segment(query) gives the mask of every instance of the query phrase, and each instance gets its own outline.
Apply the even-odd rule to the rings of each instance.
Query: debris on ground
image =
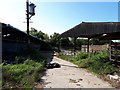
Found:
[[[52,82],[48,84],[43,87],[44,88],[113,88],[107,81],[103,81],[103,80],[97,77],[97,75],[90,72],[86,72],[88,71],[82,68],[74,68],[78,66],[76,65],[74,65],[74,64],[64,60],[60,59],[56,57],[53,57],[53,59],[51,63],[51,64],[54,63],[58,63],[65,66],[61,66],[61,68],[54,69],[50,69],[46,70],[44,75],[41,79],[44,81],[42,82]],[[38,85],[37,86],[36,88],[40,88],[42,86]],[[95,84],[97,85],[94,85]]]
[[[77,83],[77,81],[73,79],[69,79],[69,82],[72,83]]]
[[[81,79],[77,79],[80,81],[84,80],[80,78]]]
[[[78,86],[80,86],[80,84],[75,84]]]
[[[109,75],[107,76],[111,79],[114,79],[118,81],[116,82],[120,82],[120,76],[116,75]]]
[[[61,67],[60,64],[56,63],[49,63],[44,66],[48,69],[59,68]]]

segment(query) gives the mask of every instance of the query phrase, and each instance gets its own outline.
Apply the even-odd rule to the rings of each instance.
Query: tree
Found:
[[[99,39],[93,38],[90,40],[90,44],[97,45],[103,45],[109,43],[109,41],[102,41],[104,40],[100,41]]]
[[[48,42],[49,42],[49,36],[41,31],[41,30],[38,32],[39,31],[34,28],[31,28],[30,33],[32,35],[38,38],[43,41]]]
[[[51,50],[52,49],[49,43],[49,36],[41,31],[41,30],[38,32],[39,31],[34,28],[31,28],[30,33],[32,35],[40,39],[41,41],[40,46],[41,44],[41,50]]]
[[[37,33],[38,31],[34,28],[32,27],[30,31],[30,33]]]
[[[63,47],[70,47],[70,42],[69,38],[61,38],[60,43],[62,48]]]
[[[48,34],[45,34],[43,35],[44,39],[45,42],[49,42],[50,40]]]
[[[53,35],[50,35],[50,42],[51,46],[56,47],[58,46],[59,40],[58,42],[58,37],[59,33],[55,33],[55,31]]]

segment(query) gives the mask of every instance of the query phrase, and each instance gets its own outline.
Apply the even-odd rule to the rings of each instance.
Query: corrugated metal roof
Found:
[[[19,29],[12,26],[8,24],[1,23],[2,25],[2,35],[10,34],[10,36],[8,37],[3,37],[4,39],[8,38],[6,39],[18,40],[16,39],[20,40],[27,41],[27,33],[23,31],[22,31]],[[38,43],[40,42],[44,42],[42,41],[38,38],[30,34],[29,35],[30,41]]]
[[[59,34],[59,38],[66,37],[82,37],[91,38],[104,34],[110,34],[120,32],[120,22],[84,22],[80,23],[79,25],[77,25],[74,27],[65,32],[60,35]]]
[[[22,31],[19,29],[8,24],[5,25],[8,27],[14,28],[13,29],[18,31],[27,35],[27,32]],[[40,39],[30,34],[28,35],[30,36],[39,40],[40,40]]]

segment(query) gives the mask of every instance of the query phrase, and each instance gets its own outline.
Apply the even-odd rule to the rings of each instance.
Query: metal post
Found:
[[[87,51],[89,54],[89,42],[90,38],[88,38],[88,40]]]
[[[27,0],[26,5],[27,11],[27,15],[26,13],[27,17],[27,37],[28,49],[29,49],[30,40],[29,39],[29,0]]]

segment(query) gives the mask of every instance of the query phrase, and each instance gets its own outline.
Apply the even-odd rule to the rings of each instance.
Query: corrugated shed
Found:
[[[19,30],[19,29],[7,24],[1,23],[2,25],[2,38],[5,39],[18,40],[22,41],[26,41],[27,43],[27,33],[23,31]],[[42,42],[45,43],[42,41],[38,38],[30,34],[29,33],[29,38],[31,42],[40,43],[38,42]],[[3,36],[8,34],[10,34],[10,36],[9,37],[5,37]]]
[[[103,34],[104,34],[108,35],[112,37],[112,34],[115,35],[115,33],[118,34],[120,32],[120,22],[82,22],[82,23],[72,28],[65,32],[60,35],[59,34],[59,38],[66,37],[78,37],[93,38],[101,38]],[[120,38],[118,35],[117,36],[116,40],[118,38]]]

